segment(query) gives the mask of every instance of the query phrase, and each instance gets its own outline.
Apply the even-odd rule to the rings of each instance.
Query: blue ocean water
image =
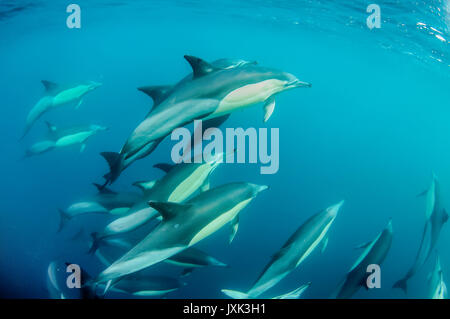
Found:
[[[247,290],[272,256],[295,230],[311,215],[343,199],[345,203],[330,231],[328,247],[324,253],[316,252],[272,290],[273,294],[287,292],[309,281],[313,283],[305,293],[304,298],[327,298],[336,288],[360,253],[354,247],[375,237],[392,217],[394,232],[393,244],[383,265],[381,289],[360,290],[354,298],[421,298],[426,296],[427,277],[434,264],[429,261],[411,281],[408,296],[391,285],[403,276],[415,258],[425,221],[425,200],[415,196],[428,186],[434,171],[442,185],[442,198],[445,204],[450,196],[449,69],[450,5],[449,1],[376,1],[381,9],[381,29],[370,29],[366,26],[367,6],[373,1],[269,1],[265,0],[233,1],[81,1],[82,29],[69,29],[66,25],[66,1],[0,1],[0,37],[1,155],[0,274],[0,296],[4,298],[46,298],[47,265],[53,260],[74,261],[94,275],[103,270],[102,265],[86,253],[89,237],[75,241],[70,239],[82,226],[88,234],[108,222],[101,216],[82,216],[61,233],[56,232],[59,222],[58,208],[66,207],[76,199],[95,193],[92,182],[100,182],[108,167],[99,153],[103,151],[119,151],[129,134],[150,110],[151,100],[135,89],[140,86],[175,83],[192,70],[182,57],[187,53],[210,61],[225,57],[257,60],[259,64],[287,71],[312,84],[312,88],[294,90],[278,95],[275,112],[267,123],[262,123],[263,107],[255,106],[233,115],[226,127],[272,127],[280,129],[280,168],[276,175],[261,175],[256,164],[224,164],[214,172],[211,182],[214,187],[232,181],[246,181],[270,186],[270,190],[263,193],[241,214],[239,231],[232,244],[228,245],[228,230],[223,229],[200,243],[198,247],[228,264],[229,268],[204,268],[183,279],[187,285],[170,294],[168,298],[223,298],[221,288]],[[78,110],[63,106],[44,115],[24,140],[19,141],[28,112],[42,95],[41,79],[62,83],[91,80],[103,83],[102,87],[88,95]],[[77,146],[22,160],[25,150],[46,132],[45,120],[58,126],[98,123],[111,129],[92,138],[83,153]],[[162,175],[152,164],[170,161],[171,141],[166,140],[153,154],[131,166],[111,188],[120,191],[130,190],[133,181],[155,179]],[[450,254],[446,248],[450,238],[450,230],[446,225],[437,246],[446,280],[450,275]],[[176,274],[178,269],[159,266],[155,271]]]

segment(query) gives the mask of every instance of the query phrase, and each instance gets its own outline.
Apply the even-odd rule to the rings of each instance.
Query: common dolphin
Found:
[[[429,189],[421,194],[426,196],[426,217],[427,219],[425,224],[421,242],[414,263],[403,278],[396,282],[392,287],[402,289],[406,294],[407,290],[407,282],[429,258],[435,247],[439,238],[443,225],[448,221],[448,215],[442,204],[440,192],[440,186],[437,178],[433,173],[432,181]]]
[[[292,291],[289,292],[275,297],[270,298],[272,299],[299,299],[305,291],[307,289],[311,286],[311,282],[308,282],[308,283],[301,286]]]
[[[49,132],[47,139],[43,140],[32,145],[26,152],[26,157],[37,155],[56,149],[76,145],[80,145],[80,149],[81,153],[85,149],[87,140],[98,133],[107,130],[108,128],[98,125],[77,126],[65,129],[57,129],[54,125],[47,123],[48,128]]]
[[[443,278],[443,273],[439,258],[437,255],[434,268],[428,279],[428,294],[427,298],[432,299],[446,299],[447,297],[447,288]]]
[[[205,190],[209,188],[209,180],[212,173],[223,160],[222,154],[219,154],[207,162],[202,164],[192,163],[184,163],[175,165],[168,171],[164,177],[159,180],[145,183],[134,183],[145,190],[145,194],[141,200],[131,207],[126,216],[119,217],[107,225],[101,233],[92,233],[93,243],[90,251],[94,252],[97,247],[100,240],[110,236],[121,235],[134,230],[142,226],[159,215],[157,211],[148,205],[149,201],[175,202],[178,203],[183,201],[199,190]]]
[[[388,224],[384,230],[373,240],[360,246],[360,248],[365,248],[363,252],[350,269],[345,278],[340,284],[332,297],[343,299],[351,298],[362,286],[368,288],[367,283],[367,279],[369,275],[367,271],[368,266],[372,264],[381,265],[388,253],[391,246],[393,233],[391,220],[389,220]]]
[[[291,74],[276,70],[253,65],[228,69],[219,69],[214,67],[209,63],[201,59],[190,56],[184,56],[193,68],[193,79],[182,84],[175,90],[170,93],[136,128],[129,137],[119,154],[110,152],[102,154],[108,162],[110,169],[108,176],[109,184],[116,180],[125,167],[130,165],[134,161],[150,154],[162,140],[176,128],[181,127],[197,119],[207,120],[224,116],[236,111],[261,102],[265,102],[265,114],[271,115],[275,106],[274,96],[280,92],[299,87],[308,87],[312,85],[301,81]]]
[[[130,294],[134,296],[153,297],[161,297],[182,287],[183,285],[179,280],[171,277],[163,276],[155,276],[141,275],[138,273],[126,276],[116,283],[115,283],[113,287],[108,290],[111,291],[123,293]]]
[[[82,268],[81,270],[81,288],[77,289],[67,287],[67,278],[69,274],[67,271],[67,267],[70,263],[58,261],[53,261],[48,264],[47,270],[47,289],[49,293],[51,299],[90,299],[95,298],[95,294],[90,284],[87,283],[92,279]]]
[[[327,234],[338,213],[344,201],[342,201],[312,216],[303,224],[299,227],[283,246],[272,258],[250,289],[247,293],[240,292],[234,290],[222,289],[223,293],[232,298],[239,299],[255,298],[263,293],[275,285],[301,264],[320,244],[326,245],[327,241]]]
[[[110,172],[104,176],[106,180],[106,184],[114,181],[120,174],[124,170],[135,161],[145,157],[155,150],[164,137],[148,145],[135,154],[123,160],[123,163],[118,153],[112,152],[102,152],[101,154],[107,162],[110,168]],[[194,77],[193,73],[190,73],[175,85],[163,85],[139,87],[138,90],[141,91],[150,97],[153,101],[152,108],[146,117],[152,114],[156,108],[160,107],[163,101],[181,86],[182,86],[187,82],[192,81]],[[241,67],[252,64],[256,64],[256,62],[251,62],[240,59],[220,59],[211,63],[212,66],[217,69],[229,69]],[[226,121],[230,114],[209,120],[203,122],[203,131],[211,127],[219,127],[222,123]]]
[[[71,86],[64,87],[50,81],[42,80],[45,90],[45,96],[41,98],[31,110],[27,117],[26,124],[22,138],[27,134],[35,122],[45,113],[51,109],[71,103],[77,103],[76,107],[80,106],[85,95],[90,92],[101,86],[103,84],[92,81],[90,81]]]
[[[67,208],[65,210],[59,209],[60,217],[60,222],[59,231],[64,228],[67,222],[72,219],[79,216],[89,214],[99,214],[122,215],[126,213],[132,206],[143,198],[143,195],[136,192],[117,192],[110,189],[94,183],[93,185],[98,189],[98,193],[96,194],[77,201],[73,203]]]
[[[183,204],[166,202],[149,202],[150,206],[158,210],[163,217],[162,221],[149,235],[123,256],[99,274],[96,280],[97,283],[112,281],[125,275],[136,272],[169,258],[194,245],[214,233],[235,218],[261,191],[268,187],[249,183],[240,182],[228,184],[211,189],[202,193]]]
[[[191,247],[165,260],[166,263],[183,268],[182,276],[185,276],[189,274],[195,269],[211,266],[218,267],[227,267],[227,265],[205,252],[194,247]],[[122,238],[116,238],[109,240],[105,240],[95,254],[105,266],[109,266],[125,253],[131,249],[133,245]]]

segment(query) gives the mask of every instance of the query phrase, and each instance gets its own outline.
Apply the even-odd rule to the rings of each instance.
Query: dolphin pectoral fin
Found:
[[[78,109],[81,105],[83,103],[83,99],[80,99],[75,107],[75,109]]]
[[[172,218],[190,208],[192,206],[188,204],[182,204],[170,202],[163,202],[149,201],[149,206],[157,210],[161,215],[164,221]]]
[[[264,123],[268,121],[272,114],[274,110],[275,106],[275,98],[273,97],[271,97],[265,101],[264,108]]]
[[[96,183],[92,183],[97,189],[100,194],[108,194],[115,195],[118,193],[110,189],[104,185],[101,185]]]
[[[158,180],[155,180],[151,181],[138,181],[133,183],[132,185],[137,187],[143,191],[144,192],[145,192],[151,189],[156,185],[157,181]]]
[[[58,90],[59,86],[59,85],[53,82],[45,80],[41,80],[41,82],[44,86],[45,89],[47,93],[50,93],[54,91]]]
[[[370,241],[366,242],[354,247],[354,249],[360,249],[367,248],[372,242],[373,241]]]
[[[47,121],[44,123],[46,123],[49,133],[53,133],[52,134],[56,132],[57,130],[56,126]]]
[[[321,253],[325,253],[324,252],[328,244],[328,236],[325,236],[322,241],[321,244]]]
[[[239,214],[237,214],[230,223],[231,225],[231,232],[229,238],[229,244],[231,244],[238,230],[239,224]]]
[[[449,216],[445,209],[443,209],[442,216],[442,222],[443,224],[447,222],[449,217]]]
[[[194,268],[185,268],[180,275],[180,277],[183,277],[181,278],[186,277],[193,273]]]
[[[197,57],[186,55],[184,57],[188,62],[191,66],[193,70],[193,73],[194,79],[205,75],[215,71],[220,70],[213,66],[209,63]]]
[[[402,289],[406,294],[407,292],[407,282],[408,278],[404,278],[400,280],[395,283],[394,282],[393,288],[398,288]]]
[[[234,290],[222,289],[221,292],[230,297],[234,299],[248,299],[249,297],[250,296],[246,293],[241,292]]]
[[[208,178],[201,187],[200,190],[202,192],[204,192],[210,189],[210,183]]]
[[[81,144],[80,151],[80,153],[84,152],[85,148],[86,148],[86,144],[82,143],[84,144]]]
[[[426,195],[428,191],[428,189],[416,195],[416,197],[421,197]]]

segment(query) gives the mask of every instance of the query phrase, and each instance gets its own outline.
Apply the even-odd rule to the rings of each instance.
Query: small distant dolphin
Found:
[[[423,233],[421,242],[414,263],[403,278],[395,283],[392,287],[402,289],[406,294],[407,290],[407,282],[429,258],[435,247],[439,238],[442,227],[448,221],[448,215],[442,204],[440,192],[440,186],[437,178],[433,173],[432,182],[428,190],[419,195],[426,195],[426,218],[427,218]]]
[[[447,297],[447,288],[443,278],[443,273],[439,258],[438,255],[436,258],[436,262],[433,270],[431,274],[429,275],[428,280],[428,285],[429,289],[427,298],[432,299],[446,299]]]
[[[95,293],[92,288],[92,286],[87,282],[91,281],[91,277],[81,268],[81,288],[69,288],[67,285],[67,275],[68,277],[67,267],[70,263],[58,261],[51,261],[47,268],[47,290],[49,294],[49,298],[54,299],[91,299],[95,298]]]
[[[49,134],[47,139],[36,143],[31,146],[26,152],[26,157],[38,155],[58,148],[62,148],[75,145],[81,145],[80,149],[81,153],[85,149],[86,145],[86,141],[91,137],[100,132],[109,129],[102,126],[97,125],[79,126],[66,129],[58,129],[53,125],[47,122],[47,125],[49,130]]]
[[[110,236],[121,235],[133,231],[160,215],[157,211],[148,205],[148,201],[166,201],[178,203],[183,201],[199,190],[208,190],[210,184],[209,180],[212,173],[223,160],[222,153],[206,163],[201,164],[193,163],[184,163],[172,166],[161,180],[144,183],[134,183],[139,187],[144,189],[145,194],[141,200],[131,207],[126,216],[120,217],[108,224],[100,234],[96,233],[92,233],[93,243],[90,252],[93,253],[98,246],[100,240]]]
[[[305,223],[301,225],[278,252],[274,256],[253,285],[247,293],[240,292],[234,290],[222,289],[223,293],[232,298],[239,299],[255,298],[263,293],[275,285],[301,264],[319,245],[326,246],[328,239],[327,234],[338,213],[343,201],[333,205],[309,218]]]
[[[345,278],[338,287],[337,292],[331,297],[342,299],[346,299],[350,298],[362,287],[368,289],[367,284],[367,279],[369,274],[367,271],[367,267],[372,264],[381,265],[385,258],[391,246],[393,233],[391,220],[389,220],[388,224],[384,230],[373,240],[358,247],[359,248],[365,248],[362,254],[350,269]]]
[[[116,283],[115,283],[113,287],[108,290],[111,291],[123,293],[130,294],[134,296],[153,297],[161,297],[182,287],[183,285],[179,280],[171,277],[163,276],[155,276],[141,275],[138,273],[126,276]]]
[[[143,196],[139,193],[127,192],[116,192],[106,187],[94,183],[93,185],[98,189],[98,193],[81,200],[77,201],[72,204],[65,210],[60,209],[60,223],[58,231],[61,231],[69,220],[82,215],[91,214],[102,214],[121,215],[125,213],[136,203],[141,200]]]
[[[163,218],[161,223],[145,238],[127,253],[98,275],[95,283],[107,282],[138,271],[153,265],[171,257],[190,247],[214,233],[235,218],[261,191],[268,187],[242,182],[227,184],[204,192],[183,204],[166,202],[149,202],[150,206],[158,210]]]
[[[67,87],[63,87],[50,81],[43,80],[41,81],[45,88],[45,96],[41,98],[33,108],[32,108],[27,117],[26,124],[22,138],[27,134],[35,122],[45,113],[50,109],[71,103],[76,103],[76,109],[82,104],[83,98],[86,94],[101,86],[101,83],[90,81],[76,85]]]
[[[118,177],[125,167],[129,166],[134,161],[150,154],[164,138],[176,128],[181,127],[197,119],[207,120],[226,116],[233,112],[261,102],[265,102],[265,122],[273,112],[275,105],[274,95],[290,89],[302,87],[308,87],[312,85],[301,81],[291,74],[272,69],[251,65],[227,69],[216,68],[204,60],[190,56],[184,56],[193,69],[193,79],[180,85],[161,101],[144,120],[136,128],[129,137],[119,153],[106,152],[102,154],[107,161],[111,171],[107,176],[109,183],[114,182]]]
[[[301,286],[292,291],[289,292],[275,297],[270,298],[272,299],[299,299],[306,289],[307,289],[311,286],[311,282],[308,282],[308,283]]]

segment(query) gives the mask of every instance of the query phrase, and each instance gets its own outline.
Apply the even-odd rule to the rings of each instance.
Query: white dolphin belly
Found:
[[[217,109],[209,116],[205,119],[216,117],[227,114],[241,108],[257,103],[264,102],[271,96],[283,90],[287,82],[275,79],[271,79],[260,82],[243,86],[231,92],[221,100]]]

